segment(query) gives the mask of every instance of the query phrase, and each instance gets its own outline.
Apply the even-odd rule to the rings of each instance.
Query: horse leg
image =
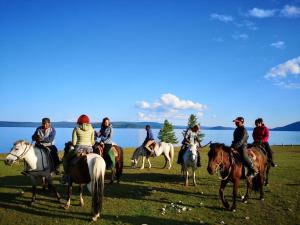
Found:
[[[222,180],[221,183],[220,187],[219,192],[220,197],[223,204],[226,209],[229,209],[230,205],[229,207],[229,204],[224,195],[224,191],[226,186],[228,182],[228,179],[224,180]]]
[[[247,181],[247,187],[245,196],[243,200],[244,203],[247,203],[250,195],[250,192],[252,188],[252,178],[248,178],[246,179]]]
[[[68,194],[67,202],[64,207],[64,209],[69,209],[69,208],[71,204],[71,200],[69,199],[71,199],[72,189],[72,181],[70,180],[68,182],[68,190],[67,194]],[[70,179],[72,178],[68,178]]]
[[[42,191],[45,193],[46,192],[47,182],[46,178],[44,177],[42,177]]]
[[[34,176],[30,176],[30,178],[32,182],[32,198],[30,203],[31,207],[34,203],[36,199],[36,178]]]
[[[57,191],[54,185],[53,186],[53,182],[50,174],[47,178],[44,179],[48,180],[48,186],[49,190],[53,191],[56,196],[57,199],[60,204],[61,195],[60,197],[60,195]]]
[[[80,200],[79,206],[83,207],[84,206],[83,193],[83,184],[80,184],[79,187],[79,194],[80,192],[79,196]]]
[[[259,176],[260,182],[260,200],[264,201],[264,190],[263,192],[264,184],[264,176],[261,174],[257,175]]]
[[[185,185],[187,188],[188,184],[188,179],[189,173],[187,167],[185,170]]]
[[[147,157],[143,156],[142,159],[142,165],[140,169],[143,170],[144,169],[145,159]]]
[[[194,186],[197,186],[196,179],[196,170],[197,169],[193,168],[193,182]]]
[[[235,212],[236,210],[236,199],[239,186],[240,182],[240,181],[239,179],[235,179],[233,182],[233,203],[231,209],[231,211]]]
[[[170,169],[172,165],[171,164],[171,160],[169,156],[167,154],[165,157],[165,166],[164,167],[165,169],[168,161],[169,165],[168,169]]]
[[[268,162],[267,166],[266,173],[265,177],[266,175],[265,182],[265,186],[266,186],[270,183],[268,182],[269,180],[269,175],[270,165]]]
[[[111,171],[111,179],[109,184],[113,184],[114,182],[114,180],[116,172],[115,168],[112,168]]]
[[[167,165],[168,161],[166,155],[163,155],[165,160],[165,163],[163,167],[161,168],[164,169],[165,169]]]
[[[147,158],[147,159],[149,167],[147,168],[151,169],[152,166],[150,161],[150,157]]]

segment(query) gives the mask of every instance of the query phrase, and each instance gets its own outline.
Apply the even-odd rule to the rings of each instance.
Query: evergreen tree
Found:
[[[178,143],[178,141],[175,135],[172,124],[166,120],[165,119],[163,126],[163,128],[159,131],[158,138],[161,142],[171,143],[174,144]]]
[[[198,123],[198,119],[196,115],[195,114],[191,114],[188,120],[188,125],[186,130],[184,130],[182,134],[183,134],[184,137],[185,135],[189,128],[190,129],[194,127],[194,126],[198,124],[200,127],[200,123]],[[200,141],[201,143],[202,141],[204,136],[205,136],[201,131],[200,129],[198,137]]]

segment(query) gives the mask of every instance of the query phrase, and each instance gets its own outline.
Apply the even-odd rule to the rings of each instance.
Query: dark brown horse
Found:
[[[123,172],[123,150],[120,146],[114,145],[112,145],[112,150],[115,156],[115,167],[113,168],[111,168],[111,179],[110,183],[113,183],[115,178],[116,178],[118,184],[119,182]],[[103,157],[104,147],[98,142],[97,141],[93,147],[93,152]]]
[[[214,143],[210,145],[210,150],[208,153],[209,160],[207,169],[210,174],[214,174],[220,171],[221,177],[221,183],[220,187],[219,192],[220,197],[225,208],[234,211],[236,210],[236,200],[239,184],[240,186],[240,179],[245,178],[245,174],[244,167],[240,155],[236,151],[232,151],[230,147],[228,147],[223,144]],[[251,190],[260,191],[260,199],[263,200],[264,196],[263,188],[264,184],[265,177],[267,165],[267,160],[265,155],[256,147],[252,147],[251,149],[248,149],[248,153],[252,158],[254,162],[254,166],[258,172],[256,176],[252,178],[247,176],[247,191],[243,200],[246,204],[249,197]],[[226,186],[229,181],[233,183],[233,203],[231,207],[227,201],[224,196],[224,190]]]
[[[73,182],[79,184],[80,190],[80,206],[83,206],[84,204],[82,196],[83,190],[83,185],[86,184],[92,196],[92,220],[95,221],[100,217],[100,213],[102,209],[103,197],[104,185],[105,167],[105,163],[104,159],[100,156],[96,154],[92,153],[84,155],[76,155],[74,152],[74,157],[70,157],[68,173],[68,181],[67,179],[68,187],[68,197],[67,202],[64,207],[66,209],[70,208],[71,202],[72,186]],[[72,150],[73,146],[71,142],[65,143],[64,157],[68,157],[70,156],[69,152]]]

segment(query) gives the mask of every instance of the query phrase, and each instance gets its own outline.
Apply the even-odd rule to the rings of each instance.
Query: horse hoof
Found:
[[[97,220],[100,216],[99,212],[97,215],[96,213],[96,215],[92,217],[92,222],[96,222]]]
[[[36,202],[32,201],[29,203],[29,206],[33,206],[35,203]]]
[[[243,203],[247,204],[249,202],[246,200],[244,200]]]
[[[264,198],[259,199],[262,201],[264,201]]]
[[[68,210],[70,206],[69,205],[65,205],[62,207],[66,210]]]

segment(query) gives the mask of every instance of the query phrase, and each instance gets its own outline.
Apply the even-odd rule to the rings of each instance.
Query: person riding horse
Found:
[[[273,153],[268,142],[269,136],[269,130],[265,124],[263,123],[263,119],[261,118],[259,118],[255,120],[255,126],[256,126],[253,131],[252,135],[254,142],[254,144],[262,145],[262,146],[266,152],[266,154],[271,165],[273,167],[278,166],[274,163],[273,158]]]
[[[55,137],[56,133],[55,129],[51,125],[50,119],[48,118],[43,118],[42,121],[42,126],[38,127],[34,133],[32,137],[32,141],[35,141],[35,146],[39,148],[43,149],[50,153],[50,157],[53,164],[53,169],[57,175],[58,173],[59,175],[59,170],[58,172],[60,160],[59,159],[57,147],[55,145]]]
[[[248,172],[247,176],[252,177],[255,175],[255,172],[253,163],[247,153],[247,141],[249,136],[245,127],[244,126],[244,118],[242,117],[238,117],[232,122],[235,122],[236,128],[234,131],[232,145],[231,143],[231,148],[233,151],[236,150],[238,151],[243,161],[244,165],[248,168]]]
[[[200,126],[197,124],[193,126],[194,127],[188,129],[185,134],[184,139],[183,139],[181,148],[179,152],[178,157],[177,164],[182,164],[183,162],[183,158],[184,154],[188,148],[190,148],[191,145],[196,145],[197,147],[197,149],[201,147],[200,139],[199,138]],[[200,159],[200,155],[198,151],[197,152],[197,167],[200,167],[201,165]]]
[[[151,129],[150,125],[146,125],[145,128],[146,132],[147,130],[147,135],[143,143],[143,146],[148,150],[151,155],[153,155],[154,154],[154,150],[149,147],[155,143],[155,141],[154,136]]]
[[[94,130],[91,124],[88,116],[83,114],[78,118],[77,123],[77,127],[74,128],[72,135],[72,145],[74,146],[74,150],[69,152],[68,153],[64,158],[63,161],[63,165],[66,176],[69,173],[70,161],[78,155],[76,154],[85,154],[92,153],[93,151],[92,145],[93,146],[95,141],[94,138]]]
[[[100,143],[102,146],[104,150],[103,153],[104,161],[105,159],[107,169],[114,168],[115,166],[115,156],[112,150],[112,136],[113,132],[111,123],[110,122],[109,118],[105,117],[106,118],[103,118],[100,131],[97,133],[97,137],[101,139]]]

